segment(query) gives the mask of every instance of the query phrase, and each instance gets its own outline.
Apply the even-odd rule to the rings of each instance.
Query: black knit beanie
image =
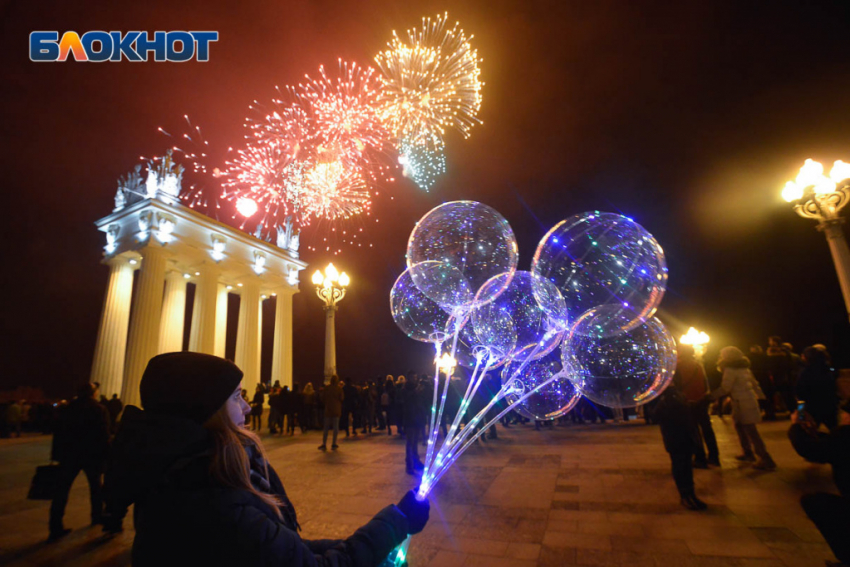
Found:
[[[202,424],[221,408],[239,384],[244,374],[234,363],[212,355],[189,352],[175,352],[158,355],[150,360],[144,372],[140,385],[140,396],[144,411],[156,414],[187,418]]]

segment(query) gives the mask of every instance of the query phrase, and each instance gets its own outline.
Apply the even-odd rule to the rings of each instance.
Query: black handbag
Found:
[[[27,498],[31,500],[52,500],[56,492],[59,478],[60,464],[51,463],[51,464],[36,467],[35,475],[33,476]]]

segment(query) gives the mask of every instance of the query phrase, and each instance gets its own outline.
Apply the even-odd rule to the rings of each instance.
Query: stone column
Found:
[[[329,306],[325,304],[324,309],[326,316],[326,335],[325,340],[324,383],[329,384],[332,376],[337,373],[336,364],[335,337],[335,313],[337,309],[336,305]]]
[[[214,351],[214,355],[225,358],[226,342],[227,321],[228,311],[228,292],[225,285],[220,283],[218,286],[216,309],[216,313]]]
[[[209,264],[202,267],[196,284],[195,301],[193,312],[192,328],[190,334],[190,340],[189,351],[213,354],[215,345],[216,315],[219,271],[217,266]]]
[[[100,383],[102,393],[109,398],[116,393],[121,397],[131,300],[133,277],[133,268],[125,257],[114,257],[107,262],[110,267],[109,279],[101,317],[91,372],[91,381]]]
[[[158,353],[164,282],[167,252],[157,244],[150,244],[140,251],[143,257],[139,277],[136,300],[133,305],[122,392],[123,401],[127,404],[140,405],[139,386],[143,372],[149,360]]]
[[[239,311],[239,319],[236,344],[235,363],[244,373],[242,389],[248,389],[249,397],[253,396],[255,388],[260,379],[260,300],[259,285],[257,281],[247,280],[241,289],[241,295]]]
[[[826,237],[838,276],[840,288],[842,292],[845,303],[846,310],[850,315],[850,251],[843,229],[844,218],[831,219],[833,220],[824,221],[817,227],[823,231]]]
[[[177,352],[182,350],[183,344],[186,302],[186,280],[181,272],[171,271],[166,274],[165,283],[165,290],[163,302],[158,353]]]
[[[281,386],[289,386],[291,391],[293,384],[293,378],[292,374],[293,362],[292,303],[293,290],[285,287],[277,291],[274,331],[274,346],[272,364],[272,372],[271,379],[273,384],[276,379],[280,381]]]

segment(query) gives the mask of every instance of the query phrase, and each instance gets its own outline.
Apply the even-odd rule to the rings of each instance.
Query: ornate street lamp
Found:
[[[699,331],[693,327],[690,327],[687,333],[680,338],[679,343],[681,344],[690,345],[694,348],[696,359],[701,360],[705,353],[709,342],[710,342],[710,337],[704,332]]]
[[[317,295],[324,303],[324,309],[326,316],[325,356],[324,369],[324,383],[328,384],[332,375],[336,374],[335,337],[335,325],[334,318],[338,303],[345,297],[347,287],[350,283],[350,278],[345,272],[339,273],[331,262],[325,269],[324,274],[318,270],[312,275],[312,281],[316,288]]]
[[[807,158],[796,180],[787,182],[782,192],[782,196],[786,201],[794,203],[794,209],[800,216],[820,221],[816,228],[825,234],[832,255],[848,314],[850,314],[850,253],[842,226],[844,219],[838,215],[850,198],[850,165],[840,160],[835,161],[829,176],[824,175],[823,164]]]

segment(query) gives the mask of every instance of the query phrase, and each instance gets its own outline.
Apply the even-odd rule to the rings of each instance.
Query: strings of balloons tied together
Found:
[[[441,377],[439,364],[434,376],[425,465],[417,496],[425,498],[459,456],[512,409],[531,419],[550,420],[570,412],[582,395],[599,405],[620,408],[640,406],[658,396],[671,381],[676,361],[675,341],[660,321],[653,316],[666,291],[667,269],[663,250],[651,234],[633,220],[622,215],[595,211],[572,216],[557,224],[540,240],[528,271],[518,270],[518,249],[515,235],[505,218],[489,206],[471,200],[442,203],[422,217],[411,232],[407,248],[407,269],[398,277],[389,295],[393,321],[412,339],[433,344],[438,358],[445,348],[458,363],[472,371],[456,414],[446,416],[447,433],[438,444],[438,430],[444,415],[451,377]],[[491,398],[476,415],[467,415],[475,394]],[[501,385],[496,390],[481,387],[488,372],[499,372]],[[409,539],[396,551],[395,564],[403,563]]]

